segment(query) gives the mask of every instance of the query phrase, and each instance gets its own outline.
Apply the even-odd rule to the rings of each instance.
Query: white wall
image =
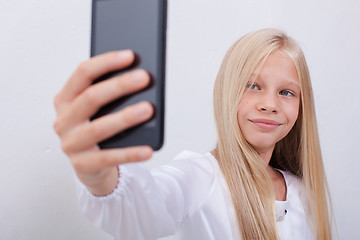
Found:
[[[331,190],[340,239],[359,239],[360,233],[358,218],[360,214],[360,199],[359,180],[360,158],[358,154],[360,130],[360,69],[359,65],[360,43],[360,0],[296,1],[278,0],[274,1],[262,0],[198,0],[181,1],[169,0],[166,126],[166,141],[163,149],[155,155],[150,162],[151,167],[167,161],[184,148],[205,152],[212,148],[216,142],[212,111],[212,86],[220,63],[225,52],[232,42],[247,32],[266,27],[277,27],[286,31],[301,43],[310,67],[315,94],[322,149]],[[79,62],[89,57],[89,40],[91,4],[89,0],[54,0],[50,1],[32,0],[0,0],[0,206],[0,239],[20,239],[112,239],[108,235],[92,226],[78,211],[72,176],[73,172],[67,158],[60,150],[59,141],[51,128],[55,115],[52,103],[53,97]]]

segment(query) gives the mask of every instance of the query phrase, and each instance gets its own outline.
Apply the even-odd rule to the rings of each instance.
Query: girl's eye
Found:
[[[294,96],[296,95],[292,92],[288,90],[284,90],[280,92],[280,95],[287,96]]]
[[[257,84],[253,83],[248,83],[246,87],[250,89],[256,90],[260,90],[259,86]]]

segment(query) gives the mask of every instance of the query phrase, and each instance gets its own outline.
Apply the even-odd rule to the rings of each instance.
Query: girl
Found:
[[[219,143],[213,151],[203,154],[187,151],[181,153],[167,165],[149,172],[141,163],[134,163],[151,158],[152,150],[146,146],[107,150],[99,150],[96,144],[112,135],[149,119],[153,112],[149,103],[143,102],[127,108],[117,113],[89,122],[89,118],[103,105],[117,98],[144,88],[149,82],[149,75],[142,70],[137,70],[95,85],[90,85],[93,80],[110,71],[127,67],[133,62],[135,56],[129,51],[111,52],[91,59],[81,64],[55,99],[55,105],[58,115],[54,127],[61,138],[63,150],[70,158],[78,178],[80,208],[93,223],[111,234],[117,239],[155,239],[174,234],[176,239],[332,239],[328,211],[328,191],[319,143],[311,84],[307,65],[301,49],[293,39],[276,29],[264,29],[246,35],[233,44],[227,53],[220,68],[214,87],[214,109]]]

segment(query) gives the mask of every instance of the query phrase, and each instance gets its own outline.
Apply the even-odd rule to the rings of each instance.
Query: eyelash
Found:
[[[287,93],[291,94],[291,96],[295,96],[295,95],[292,91],[286,90],[282,90],[281,92],[280,90],[280,95],[284,95],[282,93],[286,92]],[[288,96],[286,93],[284,96]]]
[[[246,87],[252,90],[260,90],[260,87],[255,83],[247,83]],[[288,93],[289,94],[292,96],[295,96],[295,93],[289,90],[283,90],[279,92],[279,94],[285,96],[289,97]],[[255,89],[256,88],[258,89]],[[283,94],[284,93],[286,94]]]
[[[257,84],[253,83],[247,83],[246,87],[250,89],[256,90],[253,88],[256,87],[260,90],[259,86]]]

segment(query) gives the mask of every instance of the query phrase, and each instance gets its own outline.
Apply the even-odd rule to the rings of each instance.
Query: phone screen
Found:
[[[100,148],[109,148],[130,146],[137,145],[150,145],[156,150],[161,147],[163,139],[164,117],[165,63],[166,23],[166,1],[162,0],[93,0],[92,21],[91,50],[91,57],[100,54],[110,51],[125,49],[130,49],[136,53],[139,58],[136,66],[115,73],[111,73],[97,80],[101,81],[114,76],[136,68],[142,68],[149,72],[151,79],[151,83],[149,87],[143,91],[129,96],[124,97],[100,109],[98,113],[94,115],[92,119],[123,109],[125,107],[144,100],[148,101],[153,104],[155,111],[155,115],[150,121],[121,133],[99,144]]]

